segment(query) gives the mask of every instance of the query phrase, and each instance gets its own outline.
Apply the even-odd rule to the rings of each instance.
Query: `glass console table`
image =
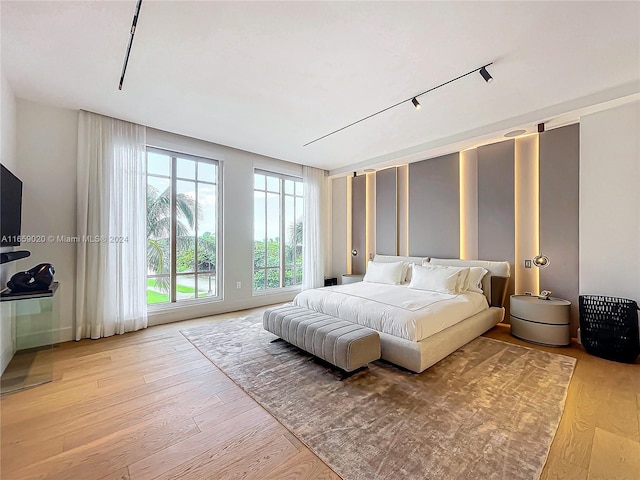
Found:
[[[59,282],[54,282],[51,286],[49,292],[18,295],[9,295],[3,294],[0,298],[0,318],[1,324],[0,335],[2,339],[2,355],[10,356],[11,352],[16,351],[2,374],[0,382],[0,391],[2,395],[38,385],[52,381],[53,375],[53,349],[55,344],[59,342]]]

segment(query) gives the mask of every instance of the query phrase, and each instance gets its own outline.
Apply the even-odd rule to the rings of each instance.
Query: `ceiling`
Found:
[[[122,92],[117,87],[136,1],[28,2],[1,1],[2,71],[17,97],[68,108],[89,110],[153,127],[289,161],[323,168],[337,173],[364,166],[427,158],[434,152],[455,148],[520,127],[530,131],[537,122],[571,117],[572,112],[640,92],[640,2],[167,2],[144,0]],[[476,73],[418,98],[424,108],[417,112],[409,102],[305,147],[305,143],[490,62],[494,81],[488,84]]]

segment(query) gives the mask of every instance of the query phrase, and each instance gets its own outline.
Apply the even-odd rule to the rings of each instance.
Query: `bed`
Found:
[[[293,304],[374,329],[379,332],[381,345],[381,358],[415,372],[421,372],[502,321],[504,317],[504,304],[510,270],[508,262],[389,256],[376,255],[374,262],[381,263],[407,262],[417,265],[434,265],[456,267],[482,267],[488,272],[482,279],[482,293],[470,292],[451,294],[410,289],[407,284],[392,285],[364,282],[302,291],[294,300]]]

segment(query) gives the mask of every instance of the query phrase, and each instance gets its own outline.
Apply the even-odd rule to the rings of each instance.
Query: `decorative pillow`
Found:
[[[406,262],[408,265],[404,279],[402,282],[409,282],[411,279],[412,266],[416,264],[419,265],[424,261],[428,261],[430,259],[427,257],[420,257],[398,256],[376,254],[373,260],[376,263],[394,263],[399,261]]]
[[[461,267],[460,269],[458,282],[457,285],[457,289],[458,293],[463,293],[467,291],[469,286],[469,279],[470,267]]]
[[[402,265],[403,263],[402,274],[402,278],[401,283],[404,283],[410,281],[411,277],[411,272],[412,266],[413,264],[409,262],[404,262],[403,260]]]
[[[463,293],[468,290],[468,280],[470,269],[469,267],[459,267],[436,265],[431,264],[428,262],[423,262],[423,266],[427,266],[431,268],[438,269],[448,269],[453,272],[457,272],[458,274],[456,285],[456,293]]]
[[[447,259],[431,258],[429,263],[436,265],[458,266],[477,267],[483,267],[490,273],[483,276],[482,283],[482,289],[489,302],[491,298],[491,277],[494,276],[510,277],[510,272],[511,268],[509,262],[503,261],[468,260],[454,259]]]
[[[489,271],[481,267],[470,267],[467,282],[467,291],[479,293],[484,293],[482,287],[482,280]]]
[[[441,293],[454,294],[458,293],[456,287],[458,280],[459,272],[452,269],[428,266],[419,266],[415,265],[413,269],[412,278],[409,288],[432,291]]]
[[[396,285],[401,283],[403,279],[403,262],[385,263],[377,263],[369,260],[366,273],[363,279],[364,282],[378,283]]]

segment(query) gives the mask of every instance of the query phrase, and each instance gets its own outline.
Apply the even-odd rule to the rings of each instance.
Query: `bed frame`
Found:
[[[483,280],[483,290],[491,307],[419,342],[414,342],[378,331],[381,341],[381,358],[414,372],[420,373],[498,324],[504,319],[505,312],[504,305],[509,281],[510,271],[509,262],[496,262],[450,259],[437,259],[433,258],[428,262],[435,265],[466,266],[481,266],[489,271]],[[384,256],[377,255],[375,260],[384,262],[397,261],[410,261],[417,264],[422,263],[423,257],[406,257]]]

